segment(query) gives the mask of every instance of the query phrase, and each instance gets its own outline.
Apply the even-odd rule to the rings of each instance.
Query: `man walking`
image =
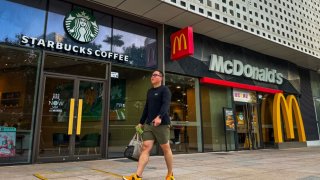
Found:
[[[152,73],[151,80],[152,88],[148,90],[147,94],[147,98],[146,102],[142,116],[138,125],[140,128],[144,125],[143,140],[143,146],[141,154],[139,159],[138,166],[136,173],[130,176],[123,176],[122,179],[125,180],[142,180],[142,175],[143,171],[149,160],[150,152],[156,139],[159,144],[163,152],[168,171],[167,173],[166,180],[175,180],[173,173],[173,169],[172,165],[173,159],[172,153],[169,142],[170,136],[170,119],[168,113],[170,105],[171,97],[170,91],[167,86],[162,85],[163,73],[159,70],[157,70]]]

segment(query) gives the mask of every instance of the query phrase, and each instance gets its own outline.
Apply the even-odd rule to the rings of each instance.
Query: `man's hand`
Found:
[[[142,130],[143,125],[139,123],[135,128],[138,133],[141,134],[143,133],[143,128]]]
[[[136,127],[142,128],[143,126],[143,125],[139,123]]]
[[[152,121],[154,126],[159,126],[161,124],[161,120],[159,116],[158,116]]]

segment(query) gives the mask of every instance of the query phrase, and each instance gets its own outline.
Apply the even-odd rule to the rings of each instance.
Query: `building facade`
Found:
[[[157,42],[158,36],[157,31],[159,24],[139,19],[132,20],[127,14],[121,13],[93,4],[76,4],[65,1],[1,1],[1,20],[4,25],[1,29],[1,121],[2,133],[1,138],[3,146],[1,152],[1,164],[18,163],[65,161],[122,157],[124,149],[135,132],[134,128],[143,110],[146,92],[149,87],[149,71],[158,67]]]
[[[170,88],[172,95],[170,113],[172,117],[171,142],[173,153],[186,153],[267,148],[273,148],[279,145],[279,135],[272,117],[275,113],[272,109],[276,93],[282,93],[286,96],[293,95],[298,101],[302,116],[305,133],[301,133],[301,126],[296,115],[291,126],[280,126],[281,133],[288,132],[292,125],[294,138],[283,135],[284,143],[301,141],[300,136],[304,134],[309,145],[316,145],[319,141],[320,93],[319,95],[320,77],[317,71],[320,67],[319,56],[319,48],[318,19],[319,3],[314,1],[240,1],[190,1],[174,0],[126,1],[122,0],[108,1],[86,1],[52,0],[24,1],[0,1],[0,19],[2,26],[0,30],[0,85],[0,164],[36,163],[86,160],[123,157],[124,150],[135,132],[135,127],[143,110],[147,91],[150,87],[150,73],[157,68],[165,72],[165,84]],[[171,60],[170,53],[173,47],[169,37],[184,26],[193,26],[194,54],[175,61]],[[155,147],[154,154],[158,153]]]

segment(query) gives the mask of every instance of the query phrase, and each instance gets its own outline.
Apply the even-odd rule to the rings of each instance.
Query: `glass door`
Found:
[[[91,159],[101,157],[101,152],[100,148],[101,140],[101,135],[104,119],[104,115],[103,110],[105,101],[104,94],[105,85],[104,81],[92,80],[69,76],[55,76],[45,75],[44,80],[44,90],[42,102],[41,126],[38,155],[38,159],[41,161],[58,161]]]
[[[248,132],[248,121],[247,112],[247,108],[246,104],[236,104],[235,107],[236,122],[237,136],[237,148],[241,150],[242,149],[248,149],[249,145],[250,145],[249,140],[250,140]]]
[[[244,149],[255,149],[261,146],[260,139],[259,123],[258,119],[257,106],[256,104],[246,103],[237,103],[239,104],[235,104],[235,110],[237,126],[237,145],[239,150]]]
[[[247,104],[248,113],[249,125],[249,133],[250,137],[252,144],[251,142],[251,147],[252,149],[256,149],[261,147],[261,142],[260,129],[260,125],[258,117],[258,106],[257,104],[249,103],[251,104]]]
[[[76,133],[75,152],[78,155],[99,155],[100,157],[101,152],[100,147],[101,137],[101,133],[103,125],[103,113],[105,98],[103,97],[104,93],[104,84],[101,82],[96,82],[85,80],[80,80],[79,85],[79,94],[78,98],[80,103],[82,100],[82,108],[78,107],[83,112],[78,112]]]

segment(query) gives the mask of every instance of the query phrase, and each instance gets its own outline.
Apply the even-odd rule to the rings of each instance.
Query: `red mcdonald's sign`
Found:
[[[193,36],[193,31],[192,27],[187,27],[185,28],[180,30],[172,34],[171,34],[170,38],[171,44],[171,59],[174,60],[178,60],[184,57],[188,56],[193,55],[194,51]]]

